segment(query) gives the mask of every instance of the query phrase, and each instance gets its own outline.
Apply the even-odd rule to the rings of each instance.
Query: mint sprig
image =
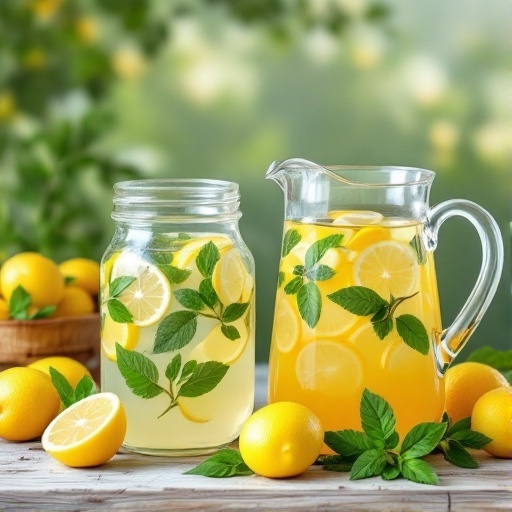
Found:
[[[295,246],[299,243],[301,239],[301,235],[297,230],[293,229],[289,229],[285,234],[283,240],[282,251],[282,257],[287,256]]]
[[[40,319],[49,317],[56,310],[56,306],[52,305],[45,306],[32,312],[28,312],[32,303],[32,299],[30,294],[19,284],[13,291],[9,300],[8,306],[10,319],[25,320]]]
[[[239,451],[227,448],[220,450],[212,456],[195,467],[184,473],[190,475],[199,475],[214,478],[227,478],[239,476],[246,476],[254,474],[252,470],[246,465],[241,456]]]
[[[127,308],[118,298],[124,290],[125,291],[137,278],[133,276],[121,276],[112,280],[109,284],[108,297],[104,302],[106,305],[110,315],[113,321],[119,323],[133,323],[133,316]]]
[[[49,367],[49,371],[52,383],[57,391],[62,402],[65,408],[67,408],[73,404],[87,397],[97,393],[97,386],[91,377],[87,375],[84,375],[77,384],[75,390],[63,374],[53,367]]]

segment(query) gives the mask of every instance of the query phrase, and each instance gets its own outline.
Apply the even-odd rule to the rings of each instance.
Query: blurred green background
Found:
[[[79,255],[100,258],[112,235],[111,203],[114,182],[137,177],[202,177],[228,179],[240,183],[242,198],[241,231],[257,262],[257,357],[267,360],[283,217],[283,195],[276,185],[263,179],[272,160],[301,156],[325,164],[402,165],[429,168],[437,172],[430,203],[460,196],[480,203],[497,219],[505,241],[506,262],[497,296],[463,354],[483,344],[505,349],[511,347],[510,249],[511,147],[509,7],[505,1],[469,0],[458,2],[431,0],[377,2],[370,0],[222,0],[164,1],[6,0],[0,3],[0,259],[22,250],[38,250],[58,260]],[[444,323],[448,325],[462,306],[476,278],[481,258],[477,233],[462,219],[444,224],[436,257]]]

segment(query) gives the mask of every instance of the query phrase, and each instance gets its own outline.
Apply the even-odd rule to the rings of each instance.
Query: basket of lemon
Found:
[[[82,362],[93,372],[97,370],[100,338],[100,319],[97,310],[97,298],[99,286],[99,266],[97,262],[86,258],[76,258],[68,260],[58,265],[52,260],[34,252],[24,252],[16,255],[6,260],[0,267],[0,370],[14,366],[26,365],[42,357],[57,355],[65,355]]]

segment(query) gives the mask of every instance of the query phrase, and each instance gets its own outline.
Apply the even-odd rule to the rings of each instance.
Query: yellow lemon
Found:
[[[91,376],[90,372],[83,364],[76,360],[65,356],[53,356],[40,359],[28,365],[28,367],[38,370],[50,375],[50,367],[52,367],[61,373],[67,380],[74,389],[84,375]]]
[[[107,392],[90,396],[72,405],[55,418],[45,430],[42,437],[42,445],[46,452],[61,463],[73,467],[89,467],[103,464],[112,458],[116,453],[124,440],[127,425],[125,411],[117,395]]]
[[[97,295],[99,291],[100,268],[98,262],[85,258],[75,258],[64,261],[59,266],[59,267],[64,277],[72,279],[71,284],[79,287],[86,291],[91,295]]]
[[[246,276],[247,272],[239,254],[235,249],[231,249],[221,256],[214,269],[212,277],[212,284],[221,302],[226,306],[239,301],[244,290]]]
[[[120,323],[116,322],[107,314],[106,314],[103,321],[101,336],[102,348],[107,358],[113,361],[117,361],[115,343],[119,343],[125,350],[133,350],[137,344],[139,339],[139,327],[138,327],[132,323]]]
[[[356,231],[351,238],[346,241],[346,246],[349,250],[359,252],[376,243],[389,240],[391,236],[390,230],[381,226],[368,226]]]
[[[478,399],[487,392],[497,388],[501,388],[509,386],[508,382],[502,374],[497,370],[485,364],[474,362],[465,362],[449,368],[445,375],[445,411],[453,422],[472,416],[473,408]]]
[[[0,437],[12,441],[27,441],[41,436],[44,430],[57,414],[60,406],[60,399],[48,375],[36,369],[24,367],[15,367],[0,372]]]
[[[512,459],[512,386],[502,387],[490,391],[481,396],[477,401],[474,406],[471,419],[471,428],[483,434],[492,439],[490,443],[484,447],[484,450],[497,457]]]
[[[20,285],[30,294],[33,306],[40,307],[58,304],[64,295],[64,279],[56,263],[40,254],[33,252],[18,253],[4,262],[0,270],[0,287],[3,297],[8,301],[16,288]]]
[[[0,321],[7,320],[8,320],[10,315],[9,313],[9,309],[8,305],[4,299],[0,298]]]
[[[63,297],[57,305],[56,309],[52,315],[52,317],[66,317],[93,313],[95,309],[95,303],[89,294],[80,287],[71,285],[65,288]]]
[[[342,211],[334,217],[332,214],[329,216],[333,217],[333,225],[345,225],[364,226],[376,224],[380,223],[383,219],[383,215],[379,212],[360,210],[361,211],[356,210],[352,211]]]
[[[271,478],[284,478],[296,476],[303,473],[311,466],[318,456],[323,446],[324,431],[321,423],[317,416],[309,409],[302,405],[291,402],[276,402],[257,411],[247,420],[241,431],[239,441],[239,447],[242,458],[252,471],[260,475]]]
[[[275,314],[273,335],[279,350],[284,353],[292,351],[301,336],[301,323],[299,315],[295,307],[291,305],[287,296],[282,295],[278,300]],[[290,300],[294,300],[293,296]]]
[[[121,253],[122,252],[115,252],[111,254],[105,259],[100,267],[100,280],[102,288],[106,287],[110,281],[112,269],[114,264]]]

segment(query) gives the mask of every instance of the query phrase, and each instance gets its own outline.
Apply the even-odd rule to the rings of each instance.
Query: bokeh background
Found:
[[[238,181],[242,195],[241,231],[257,262],[257,357],[264,362],[268,354],[283,216],[283,196],[278,187],[263,177],[272,160],[298,156],[326,164],[389,164],[429,168],[437,172],[431,203],[458,196],[481,203],[498,221],[505,241],[506,263],[497,296],[463,354],[483,345],[511,348],[512,308],[510,293],[510,231],[512,187],[510,160],[512,146],[510,57],[512,6],[505,0],[465,0],[457,3],[440,0],[192,0],[182,1],[152,0],[1,0],[0,5],[0,260],[21,250],[38,250],[58,260],[76,256],[100,258],[112,235],[113,224],[110,218],[113,183],[137,177],[207,177]],[[481,257],[477,234],[464,220],[453,220],[443,225],[436,257],[444,323],[450,323],[469,294],[478,271]]]

